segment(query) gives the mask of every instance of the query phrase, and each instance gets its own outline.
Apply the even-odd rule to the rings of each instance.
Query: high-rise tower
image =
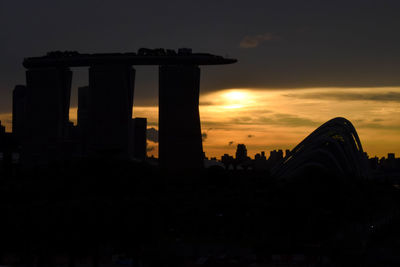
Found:
[[[200,68],[196,65],[163,65],[159,67],[159,161],[161,167],[174,168],[199,168],[203,167],[203,154],[199,108]]]
[[[79,145],[80,151],[79,151],[81,155],[87,155],[88,134],[89,116],[89,86],[78,87],[78,99],[77,122],[77,126],[79,138]]]
[[[129,145],[131,134],[131,125],[133,101],[135,70],[129,65],[95,65],[90,67],[89,72],[88,116],[88,154],[92,156],[124,158],[129,158]]]
[[[13,91],[13,96],[12,119],[12,131],[14,136],[20,141],[23,137],[25,133],[25,129],[27,121],[27,116],[29,97],[28,90],[26,86],[22,85],[16,85]]]
[[[63,142],[68,132],[69,108],[72,76],[72,72],[66,67],[45,67],[43,68],[33,68],[26,71],[27,90],[29,91],[29,97],[27,105],[25,133],[21,142],[24,147],[24,152],[21,159],[28,164],[40,164],[49,162],[63,157]]]
[[[197,66],[231,64],[238,60],[205,53],[192,53],[191,49],[168,50],[142,48],[136,53],[81,54],[75,51],[52,51],[41,57],[25,58],[23,64],[27,69],[27,109],[26,124],[22,146],[23,158],[31,158],[30,163],[49,163],[58,159],[54,154],[68,155],[59,159],[66,159],[78,155],[97,157],[128,159],[133,155],[133,144],[132,113],[135,71],[133,65],[159,65],[159,154],[161,166],[169,168],[184,168],[197,169],[203,166],[203,154],[199,113],[199,96],[200,70]],[[78,128],[74,127],[68,119],[71,81],[72,75],[68,67],[84,67],[89,65],[89,87],[79,89]],[[16,115],[16,124],[20,121],[21,116]],[[145,155],[142,145],[141,159]]]
[[[131,153],[133,158],[139,160],[144,161],[146,158],[147,150],[146,152],[147,146],[146,142],[147,140],[147,134],[146,136],[147,128],[147,119],[145,118],[136,118],[132,120],[132,144]]]

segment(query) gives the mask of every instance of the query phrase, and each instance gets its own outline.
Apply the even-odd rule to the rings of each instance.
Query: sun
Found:
[[[222,94],[224,104],[224,108],[229,109],[235,109],[242,108],[248,104],[249,104],[250,98],[250,97],[249,93],[243,90],[231,90]]]
[[[234,102],[244,100],[247,98],[247,93],[240,91],[232,91],[225,93],[224,98],[225,96],[226,100]]]
[[[207,109],[209,111],[213,110],[215,112],[226,112],[227,110],[234,109],[237,111],[246,109],[253,108],[258,105],[258,99],[257,94],[248,89],[229,89],[220,91],[201,96],[201,102],[208,104],[202,105],[201,109],[203,110]]]

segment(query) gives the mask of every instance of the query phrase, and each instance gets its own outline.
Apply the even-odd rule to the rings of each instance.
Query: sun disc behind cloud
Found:
[[[223,108],[228,109],[236,109],[245,107],[253,103],[252,94],[245,90],[232,89],[234,90],[229,90],[224,92],[220,95],[222,98],[221,100]]]

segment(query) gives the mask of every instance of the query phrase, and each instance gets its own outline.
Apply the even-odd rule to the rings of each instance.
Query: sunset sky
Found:
[[[237,143],[245,143],[251,156],[262,151],[269,151],[275,149],[291,149],[321,124],[335,117],[344,117],[350,120],[356,128],[363,144],[364,150],[368,152],[370,156],[383,156],[390,152],[400,152],[400,88],[386,88],[378,88],[380,93],[376,93],[377,88],[322,88],[277,90],[267,89],[257,90],[245,88],[226,89],[211,93],[203,94],[200,98],[200,113],[202,124],[202,131],[206,134],[203,144],[207,156],[214,156],[218,157],[225,153],[234,154]],[[150,126],[157,127],[157,107],[134,107],[134,116],[148,117]],[[151,142],[149,146],[155,148],[149,152],[157,156],[156,144]]]
[[[195,52],[205,52],[239,59],[234,65],[202,67],[200,113],[205,138],[203,145],[207,156],[220,156],[225,153],[233,154],[238,143],[246,144],[250,155],[263,151],[292,148],[325,121],[340,116],[349,119],[357,129],[364,148],[370,156],[384,156],[388,151],[400,155],[400,1],[390,0],[361,0],[311,1],[286,0],[278,1],[253,0],[243,1],[207,0],[190,2],[181,0],[161,1],[79,1],[21,0],[0,2],[0,52],[0,121],[11,131],[12,90],[16,84],[25,84],[25,70],[22,65],[23,57],[40,56],[55,50],[74,50],[85,53],[131,52],[143,47],[176,49],[189,46]],[[157,129],[158,113],[158,73],[156,67],[137,67],[133,116],[148,118],[149,126]],[[71,104],[71,120],[76,120],[77,88],[88,84],[87,68],[74,68]],[[157,143],[149,141],[150,154],[157,155]]]

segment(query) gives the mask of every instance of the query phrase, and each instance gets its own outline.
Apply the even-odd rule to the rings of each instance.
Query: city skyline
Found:
[[[157,48],[173,48],[192,47],[194,52],[204,51],[238,58],[240,63],[220,68],[210,67],[202,68],[202,77],[200,83],[200,111],[202,131],[208,136],[204,141],[204,149],[207,155],[222,155],[224,151],[232,153],[233,149],[229,142],[246,143],[251,154],[278,148],[290,149],[300,142],[316,127],[333,117],[342,116],[353,122],[359,134],[366,151],[372,156],[385,156],[389,151],[400,155],[400,143],[397,137],[400,131],[399,113],[400,91],[400,54],[398,48],[400,44],[398,12],[400,5],[399,1],[340,1],[328,2],[310,1],[302,2],[290,0],[277,2],[261,1],[240,2],[210,1],[189,5],[182,1],[139,3],[122,2],[118,5],[93,1],[60,3],[55,4],[48,1],[36,1],[4,2],[0,4],[0,20],[5,38],[0,47],[4,51],[0,65],[0,120],[11,132],[12,91],[15,85],[26,83],[22,62],[25,57],[42,55],[48,51],[61,50],[76,50],[83,53],[122,52],[137,50],[142,47]],[[156,67],[141,67],[135,82],[134,117],[149,117],[149,127],[155,127],[158,101]],[[254,112],[255,107],[220,108],[223,104],[204,105],[208,100],[225,94],[227,90],[247,90],[248,99],[257,98],[257,107],[262,107],[262,111]],[[76,68],[72,82],[71,119],[77,105],[77,88],[88,85],[87,68]],[[280,99],[282,105],[273,110],[269,108],[270,102],[276,103]],[[292,106],[298,106],[299,100],[309,104],[295,111]],[[253,116],[251,120],[242,120]]]
[[[400,68],[400,0],[284,0],[120,1],[84,1],[18,0],[0,2],[1,59],[0,64],[0,236],[0,266],[74,267],[93,266],[174,266],[178,267],[245,266],[400,266]]]
[[[202,123],[202,132],[206,134],[206,138],[203,138],[203,147],[207,156],[218,157],[226,153],[233,154],[237,143],[245,143],[251,156],[262,151],[268,151],[276,149],[292,149],[321,124],[335,117],[345,117],[353,123],[358,132],[365,151],[372,157],[376,156],[381,157],[386,156],[388,152],[400,153],[400,143],[398,137],[400,133],[400,106],[395,96],[400,94],[400,88],[381,88],[381,94],[374,99],[376,89],[364,88],[347,88],[336,89],[333,95],[323,88],[318,89],[279,90],[229,89],[214,93],[200,95],[200,116]],[[157,107],[135,107],[134,116],[147,116],[149,120],[149,126],[156,126]],[[314,111],[318,109],[318,115]],[[155,142],[150,144],[156,146]],[[158,149],[153,149],[150,153]]]
[[[55,159],[61,162],[74,156],[91,158],[104,157],[122,160],[134,159],[136,154],[144,161],[146,150],[146,123],[137,128],[132,115],[136,71],[133,65],[159,65],[159,150],[159,165],[163,168],[174,168],[174,159],[180,156],[177,147],[185,147],[185,167],[190,168],[203,168],[203,158],[202,137],[199,113],[200,65],[220,65],[236,63],[237,59],[231,59],[207,53],[194,53],[188,48],[173,50],[140,48],[137,52],[91,54],[74,51],[52,51],[41,57],[26,58],[23,63],[26,70],[26,86],[17,85],[13,93],[12,135],[20,142],[20,152],[22,165],[29,166],[48,163]],[[77,125],[72,124],[69,118],[71,87],[73,72],[69,67],[89,67],[89,86],[79,88]],[[144,146],[144,155],[139,152]],[[37,123],[36,118],[40,118],[41,123]]]
[[[249,155],[253,156],[261,151],[268,151],[276,149],[292,149],[310,133],[327,120],[339,116],[347,118],[354,124],[360,136],[364,149],[370,157],[383,157],[390,153],[400,154],[400,143],[398,139],[400,132],[400,107],[399,102],[400,88],[390,87],[386,88],[380,88],[381,94],[374,93],[375,88],[346,88],[335,89],[335,95],[323,88],[319,89],[275,90],[228,89],[213,93],[201,94],[199,107],[203,137],[203,143],[204,151],[208,157],[219,157],[226,153],[233,154],[237,143],[244,143],[248,147]],[[133,107],[133,117],[144,117],[148,119],[148,128],[158,129],[158,106],[137,106]],[[148,155],[158,156],[158,143],[154,142],[154,138],[149,137]],[[1,114],[0,118],[7,131],[11,131],[11,114]],[[70,107],[70,120],[77,124],[77,107]],[[316,107],[320,107],[319,114],[314,114]]]

